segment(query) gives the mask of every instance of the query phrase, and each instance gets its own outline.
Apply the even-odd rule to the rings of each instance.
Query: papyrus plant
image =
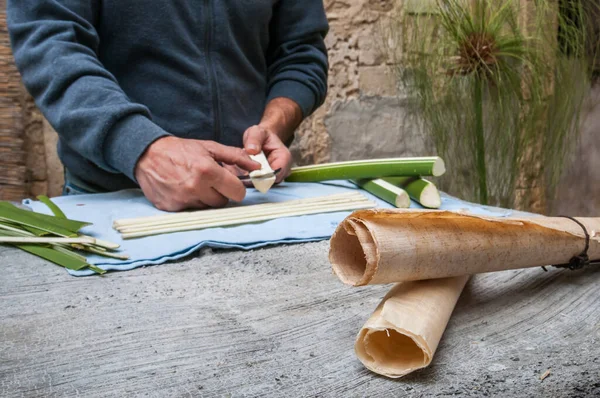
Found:
[[[440,188],[466,199],[481,203],[543,211],[545,200],[553,197],[560,175],[578,137],[582,110],[590,86],[591,68],[596,62],[590,56],[589,12],[578,1],[562,1],[560,9],[555,1],[519,1],[515,0],[483,1],[440,0],[415,14],[407,9],[400,9],[385,32],[386,51],[403,87],[415,101],[415,109],[424,130],[432,140],[439,154],[446,162],[449,170],[439,183]]]

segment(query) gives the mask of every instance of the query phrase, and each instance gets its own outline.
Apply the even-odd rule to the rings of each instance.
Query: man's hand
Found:
[[[136,167],[135,174],[137,180],[146,197],[160,210],[169,211],[178,211],[190,208],[221,207],[227,204],[229,200],[240,201],[245,197],[246,190],[243,183],[231,173],[217,163],[220,162],[236,166],[249,172],[260,168],[260,164],[253,161],[243,149],[225,146],[211,141],[204,141],[178,138],[174,137],[165,137],[156,141],[151,145],[140,159]]]
[[[244,134],[244,148],[248,154],[255,155],[263,151],[265,154],[273,170],[283,169],[277,176],[276,182],[278,183],[284,180],[289,174],[291,168],[292,158],[290,151],[286,146],[283,141],[287,141],[293,137],[294,131],[298,126],[302,120],[302,112],[298,104],[287,98],[279,97],[270,101],[267,105],[261,121],[258,125],[250,127]]]
[[[292,156],[289,150],[281,140],[277,134],[268,130],[260,125],[249,127],[244,134],[244,147],[247,153],[251,155],[256,155],[262,150],[265,154],[270,165],[273,170],[282,169],[277,176],[276,181],[278,183],[284,180],[289,174],[291,168]]]

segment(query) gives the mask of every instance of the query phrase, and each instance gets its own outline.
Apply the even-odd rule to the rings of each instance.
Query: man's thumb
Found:
[[[259,126],[253,126],[246,131],[244,135],[244,147],[247,153],[254,155],[259,154],[262,150],[262,146],[266,139],[268,135],[266,130]]]

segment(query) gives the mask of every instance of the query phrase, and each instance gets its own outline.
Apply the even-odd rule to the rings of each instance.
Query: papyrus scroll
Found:
[[[504,218],[487,217],[444,211],[426,211],[377,209],[357,211],[348,216],[338,227],[330,242],[330,261],[337,276],[346,284],[357,286],[451,277],[511,269],[564,264],[584,250],[586,241],[584,229],[572,220],[560,217]],[[600,230],[600,218],[576,218],[584,225],[590,236],[588,252],[590,259],[600,259],[600,237],[596,231]]]
[[[355,352],[363,364],[372,371],[391,378],[397,378],[427,366],[430,364],[458,299],[469,277],[461,276],[451,278],[406,282],[398,284],[389,292],[359,332],[355,345]]]

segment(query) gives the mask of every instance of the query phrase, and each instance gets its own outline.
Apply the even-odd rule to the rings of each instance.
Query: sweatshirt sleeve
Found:
[[[328,62],[327,50],[324,41],[329,29],[329,27],[322,0],[280,0],[275,6],[270,28],[270,38],[271,42],[267,56],[268,68],[268,90],[267,101],[279,97],[286,97],[298,103],[305,117],[309,116],[324,102],[327,92]]]
[[[14,57],[24,84],[41,111],[60,136],[62,142],[87,159],[108,172],[124,174],[135,181],[134,172],[138,159],[152,142],[169,134],[151,121],[151,116],[147,107],[131,101],[120,87],[115,77],[104,68],[98,57],[99,38],[94,25],[99,13],[100,0],[7,0],[7,20]]]

